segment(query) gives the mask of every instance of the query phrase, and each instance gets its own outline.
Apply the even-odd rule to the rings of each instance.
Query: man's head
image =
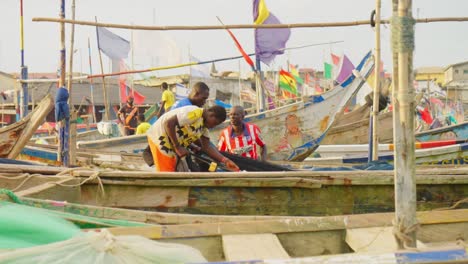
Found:
[[[226,111],[223,107],[216,105],[205,110],[203,114],[204,123],[205,127],[210,128],[212,128],[220,124],[226,120]]]
[[[129,105],[133,105],[134,99],[132,96],[130,96],[127,98],[127,102]]]
[[[141,124],[141,122],[145,122],[145,115],[143,114],[139,114],[138,116],[138,120]]]
[[[167,90],[168,88],[168,84],[165,82],[163,82],[162,85],[161,84],[163,90]]]
[[[203,107],[207,100],[209,96],[209,87],[203,82],[197,82],[192,88],[192,89],[188,97],[192,104],[197,106],[199,107]]]
[[[240,126],[244,120],[245,112],[244,108],[241,106],[233,106],[230,111],[229,115],[230,119],[230,123],[234,126]]]

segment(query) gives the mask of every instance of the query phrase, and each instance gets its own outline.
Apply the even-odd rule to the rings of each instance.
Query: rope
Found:
[[[18,204],[23,204],[23,203],[19,198],[19,197],[15,195],[13,191],[6,189],[0,189],[0,195],[3,194],[7,195],[12,201]]]
[[[464,203],[468,203],[468,197],[466,198],[465,198],[456,202],[455,204],[449,207],[446,207],[434,209],[432,209],[436,211],[447,210],[451,210],[455,209],[459,206]]]
[[[95,171],[95,172],[83,181],[77,184],[70,184],[56,183],[52,183],[59,186],[66,187],[77,187],[82,185],[89,181],[96,180],[98,181],[99,188],[100,192],[101,190],[102,196],[105,196],[105,192],[103,184],[101,179],[99,176],[101,173],[101,171]],[[70,174],[72,177],[72,172],[74,171],[81,170],[79,169],[84,170],[81,168],[70,168],[59,173],[59,174],[56,175],[59,176],[66,174]]]
[[[419,223],[414,224],[408,227],[403,226],[403,221],[399,221],[396,224],[394,219],[393,224],[394,228],[393,229],[393,233],[397,240],[398,241],[402,242],[405,249],[409,249],[417,251],[419,250],[417,248],[408,246],[408,244],[415,242],[410,234],[417,231],[420,227]]]
[[[32,178],[36,176],[42,176],[39,174],[33,174],[25,173],[17,176],[11,177],[4,176],[0,176],[0,179],[11,180],[17,180],[23,178],[25,178],[19,185],[12,189],[11,190],[12,192],[16,192],[17,191],[28,181]]]
[[[392,48],[393,52],[411,52],[415,49],[414,38],[414,30],[415,20],[411,17],[404,17],[394,16],[391,18],[392,42]]]

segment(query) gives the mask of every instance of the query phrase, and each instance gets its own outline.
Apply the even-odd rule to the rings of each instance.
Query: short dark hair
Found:
[[[164,89],[168,89],[168,84],[165,82],[162,83],[162,88]]]
[[[223,122],[225,121],[227,116],[226,111],[224,107],[217,105],[211,106],[213,107],[208,108],[208,111],[213,112],[216,118],[217,119],[221,122]]]
[[[209,91],[209,88],[207,84],[203,82],[198,82],[193,85],[193,89],[195,92],[208,91]]]
[[[144,122],[145,120],[145,115],[143,114],[139,114],[138,116],[138,120]]]

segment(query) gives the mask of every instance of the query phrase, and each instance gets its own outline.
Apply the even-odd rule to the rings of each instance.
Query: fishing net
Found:
[[[45,210],[18,204],[22,202],[10,191],[2,189],[0,193],[8,196],[17,203],[0,202],[0,263],[13,263],[17,264],[36,263],[45,263],[49,264],[58,263],[80,264],[85,263],[172,263],[207,262],[199,251],[188,246],[175,244],[156,242],[140,236],[115,236],[105,229],[95,232],[84,233],[73,224]]]
[[[104,263],[108,264],[119,263],[138,263],[145,264],[154,263],[169,264],[202,262],[206,262],[206,260],[199,251],[188,246],[176,244],[156,242],[140,236],[113,236],[107,229],[100,232],[95,232],[83,233],[68,240],[63,241],[46,245],[16,250],[4,253],[0,253],[0,262],[10,264],[43,263],[52,264],[65,263],[69,264],[96,263]]]
[[[11,203],[7,202],[0,202],[0,249],[15,249],[41,245],[66,240],[81,232],[80,229],[71,223],[58,217],[48,215],[39,209]]]

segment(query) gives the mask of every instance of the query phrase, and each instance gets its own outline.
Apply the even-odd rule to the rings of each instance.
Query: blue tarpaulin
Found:
[[[60,152],[60,158],[64,165],[68,166],[69,162],[68,156],[69,150],[68,140],[69,138],[69,126],[70,122],[69,121],[70,115],[68,102],[69,94],[67,89],[63,87],[58,88],[55,100],[55,114],[56,122],[64,121],[64,125],[60,126],[58,133],[59,133],[60,147],[61,147]]]

